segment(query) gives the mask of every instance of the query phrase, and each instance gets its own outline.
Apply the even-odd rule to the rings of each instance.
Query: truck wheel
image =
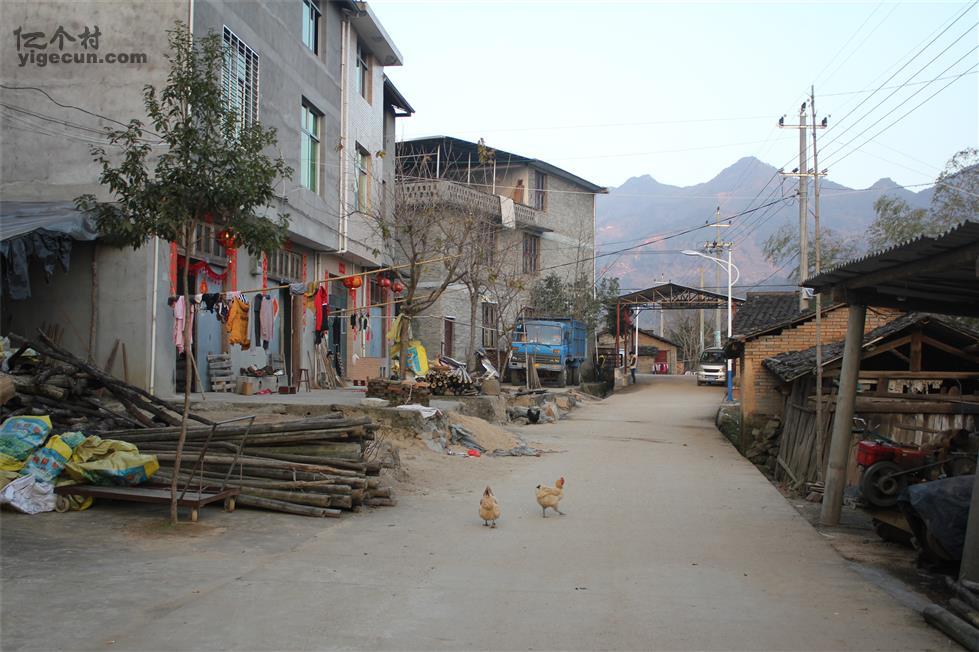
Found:
[[[567,386],[568,366],[562,367],[561,371],[557,373],[557,378],[556,382],[557,386],[562,388]]]

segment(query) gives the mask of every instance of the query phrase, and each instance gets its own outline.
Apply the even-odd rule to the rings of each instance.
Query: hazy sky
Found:
[[[402,52],[406,65],[386,71],[418,113],[399,122],[399,137],[450,135],[473,140],[483,137],[490,146],[549,161],[602,185],[618,185],[631,176],[649,174],[665,184],[690,185],[707,180],[742,156],[753,155],[773,165],[796,167],[799,131],[774,128],[778,116],[787,114],[786,123],[797,122],[800,102],[815,82],[818,117],[829,115],[830,128],[820,132],[820,167],[828,167],[830,179],[851,187],[865,187],[884,176],[906,185],[932,182],[953,152],[979,142],[977,104],[979,8],[972,2],[721,3],[597,2],[401,2],[373,0],[370,4]],[[873,136],[950,82],[954,83],[880,135]],[[964,15],[941,35],[937,35],[964,11]],[[873,89],[887,87],[875,94],[853,92]],[[952,75],[973,71],[953,82]]]

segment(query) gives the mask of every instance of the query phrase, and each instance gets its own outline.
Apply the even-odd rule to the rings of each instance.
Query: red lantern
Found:
[[[395,280],[392,284],[391,289],[395,294],[399,294],[405,290],[405,286],[401,282],[400,280]]]
[[[352,283],[351,286],[354,289],[360,288],[362,286],[363,280],[361,276],[355,276],[351,278]]]
[[[386,277],[381,277],[378,281],[378,285],[383,288],[390,288],[392,284],[390,279]]]
[[[215,238],[221,246],[227,249],[235,248],[236,244],[236,238],[234,233],[230,229],[226,228],[216,233]]]
[[[342,282],[345,287],[349,289],[353,289],[353,277],[347,277],[342,279]]]

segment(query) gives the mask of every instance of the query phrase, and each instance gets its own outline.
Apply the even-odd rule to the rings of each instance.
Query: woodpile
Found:
[[[446,366],[438,366],[432,365],[429,370],[428,374],[424,377],[431,390],[432,394],[439,395],[474,395],[479,393],[479,386],[464,368],[453,368]]]
[[[201,484],[216,488],[224,484],[242,489],[236,504],[300,515],[338,517],[343,510],[356,510],[366,506],[387,506],[396,504],[390,488],[381,485],[380,470],[394,463],[379,459],[380,443],[375,437],[376,426],[369,418],[346,418],[340,413],[285,422],[251,424],[241,421],[220,425],[191,412],[184,446],[179,484],[182,488],[191,477],[190,491]],[[67,352],[41,332],[38,342],[10,335],[17,349],[7,360],[10,374],[0,372],[0,419],[20,415],[50,416],[55,432],[75,430],[135,444],[141,452],[156,455],[161,467],[153,480],[171,481],[180,429],[181,408],[109,374]]]
[[[240,423],[215,428],[197,427],[188,429],[179,483],[182,487],[190,479],[192,488],[198,483],[220,486],[227,479],[227,486],[241,488],[237,504],[299,515],[337,517],[344,510],[355,510],[365,506],[395,505],[391,489],[382,485],[379,476],[382,468],[391,465],[376,459],[375,434],[376,426],[369,418],[346,418],[338,414],[279,423],[256,423],[249,427]],[[161,467],[156,477],[170,482],[180,428],[157,428],[150,430],[137,429],[107,433],[107,437],[133,442],[143,452],[156,455]]]
[[[927,606],[923,611],[924,618],[930,624],[946,634],[965,648],[973,652],[979,652],[979,583],[963,580],[956,582],[946,576],[946,582],[956,597],[949,600],[950,611],[934,604]]]
[[[123,428],[154,427],[158,425],[175,426],[180,423],[181,408],[112,375],[58,347],[52,339],[41,331],[38,341],[29,341],[12,333],[9,337],[16,349],[7,360],[9,373],[0,375],[3,387],[13,387],[13,392],[0,408],[0,419],[21,415],[49,416],[57,430],[78,430],[94,433]],[[210,425],[212,421],[192,413],[191,420]]]
[[[387,400],[393,405],[419,404],[425,406],[429,405],[432,392],[428,383],[417,381],[389,381],[382,378],[368,379],[366,395],[369,398],[377,398]]]

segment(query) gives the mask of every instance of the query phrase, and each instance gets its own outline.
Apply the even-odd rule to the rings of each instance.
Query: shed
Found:
[[[683,374],[685,370],[679,354],[680,346],[671,340],[650,330],[644,329],[639,329],[638,347],[639,351],[637,372],[643,373]],[[615,346],[615,334],[606,330],[598,334],[598,350],[600,355],[612,356]],[[624,337],[620,343],[620,349],[626,341]]]

